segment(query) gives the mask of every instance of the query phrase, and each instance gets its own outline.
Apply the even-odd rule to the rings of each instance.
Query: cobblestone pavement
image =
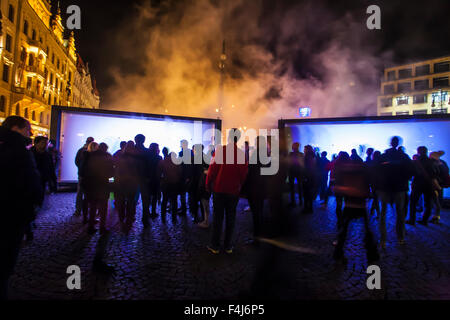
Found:
[[[169,214],[165,222],[159,217],[152,221],[151,228],[144,230],[141,225],[139,213],[134,228],[128,236],[120,232],[116,211],[110,209],[108,220],[111,232],[105,252],[105,261],[115,267],[115,273],[110,277],[94,273],[91,268],[99,233],[89,237],[80,217],[73,217],[75,197],[73,193],[50,195],[36,221],[35,239],[30,243],[24,243],[15,273],[10,282],[10,299],[233,299],[255,297],[270,299],[450,299],[450,251],[447,246],[450,236],[450,211],[443,211],[441,225],[407,226],[406,245],[399,245],[396,239],[393,213],[388,211],[388,237],[387,248],[381,254],[380,266],[382,279],[382,290],[368,290],[366,286],[367,264],[363,243],[364,229],[362,222],[354,222],[351,226],[345,249],[348,264],[337,264],[331,259],[333,248],[332,243],[336,236],[335,227],[334,201],[330,199],[328,210],[317,205],[313,215],[301,215],[298,207],[290,212],[289,225],[296,231],[278,240],[291,247],[283,248],[265,242],[257,246],[246,241],[251,237],[251,212],[243,212],[248,202],[242,199],[238,207],[235,252],[231,255],[224,254],[212,255],[206,250],[211,230],[200,229],[193,224],[189,215],[173,219]],[[66,286],[67,275],[66,270],[69,265],[79,265],[82,273],[81,290],[68,290]],[[378,237],[378,220],[372,215],[370,227]],[[304,247],[312,249],[315,253],[302,253],[291,248]]]

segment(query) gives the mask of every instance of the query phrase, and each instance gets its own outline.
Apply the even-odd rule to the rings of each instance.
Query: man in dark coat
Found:
[[[150,188],[149,190],[151,176],[150,163],[150,156],[149,151],[144,145],[146,138],[143,134],[138,134],[135,138],[135,148],[137,152],[141,165],[140,167],[141,169],[139,187],[139,192],[141,196],[142,204],[142,221],[144,228],[149,227],[150,207]]]
[[[344,197],[345,203],[342,225],[340,229],[333,257],[336,260],[344,259],[344,246],[347,235],[350,222],[356,219],[363,218],[365,227],[365,237],[364,239],[368,263],[371,264],[379,259],[378,251],[371,231],[369,225],[369,220],[367,215],[366,204],[367,199],[370,195],[370,177],[366,166],[363,162],[357,161],[345,161],[339,165],[339,172],[336,177],[336,185],[334,189],[336,193]]]
[[[194,155],[192,150],[188,148],[189,145],[187,140],[181,140],[181,150],[178,155],[182,162],[181,166],[182,170],[182,176],[181,183],[179,188],[180,192],[181,214],[185,215],[187,211],[186,200],[186,193],[188,193],[188,201],[190,205],[192,201],[191,198],[193,196],[192,191],[190,187],[192,183],[193,167],[193,161]]]
[[[77,166],[78,170],[78,182],[76,200],[76,205],[75,216],[80,216],[82,211],[83,212],[83,216],[86,217],[88,208],[87,207],[87,202],[85,193],[83,189],[82,188],[81,178],[79,173],[80,171],[80,167],[84,156],[89,144],[94,141],[94,138],[90,137],[88,137],[84,146],[80,148],[77,152],[75,159],[75,165]]]
[[[152,143],[149,147],[149,168],[150,174],[149,187],[150,197],[151,209],[151,213],[150,218],[156,218],[157,216],[156,208],[160,193],[160,177],[157,177],[157,171],[158,165],[162,158],[159,154],[160,152],[159,145],[156,143]]]
[[[56,176],[53,159],[51,155],[46,149],[48,140],[45,136],[39,136],[34,139],[34,145],[31,149],[34,156],[38,171],[39,171],[41,178],[42,187],[45,193],[46,186],[48,183],[50,187],[51,181],[55,180]]]
[[[304,173],[304,154],[299,151],[300,145],[298,142],[292,144],[292,152],[289,153],[289,181],[291,200],[291,206],[295,207],[296,203],[295,198],[295,180],[297,180],[298,196],[300,204],[302,206],[302,185],[303,183],[302,176]]]
[[[320,177],[319,188],[320,199],[326,204],[328,200],[328,183],[329,169],[329,165],[330,161],[327,158],[327,151],[326,153],[325,151],[321,153],[321,157],[319,158],[318,163],[320,173]]]
[[[42,190],[40,179],[32,153],[26,148],[30,141],[31,129],[30,125],[28,121],[18,116],[10,116],[5,120],[0,128],[0,202],[2,206],[1,215],[2,222],[0,225],[0,254],[1,258],[0,269],[0,299],[7,299],[7,294],[8,280],[14,270],[24,233],[25,226],[31,221],[33,214],[33,207],[38,204],[42,194]]]
[[[114,174],[114,170],[112,156],[107,152],[101,149],[94,143],[95,147],[90,146],[85,154],[83,161],[80,167],[80,175],[82,178],[82,186],[86,193],[89,210],[89,227],[88,231],[91,235],[96,231],[94,227],[95,223],[95,218],[98,210],[100,217],[100,231],[103,235],[106,231],[106,220],[109,196],[111,189],[109,184],[109,180]]]
[[[414,177],[411,186],[412,188],[410,206],[410,216],[407,222],[409,224],[414,225],[416,221],[416,206],[422,194],[424,198],[425,210],[422,220],[418,221],[420,223],[426,226],[431,214],[433,193],[435,192],[438,175],[438,169],[431,159],[428,156],[428,149],[422,145],[417,150],[419,156],[417,160],[414,160]]]
[[[267,197],[267,192],[266,187],[268,177],[261,174],[261,168],[268,165],[262,163],[260,157],[260,149],[267,150],[268,148],[266,139],[262,136],[258,136],[256,140],[256,147],[249,159],[248,172],[247,178],[244,186],[252,214],[253,220],[253,240],[256,241],[262,235],[264,202]]]
[[[114,158],[115,166],[115,174],[114,178],[115,186],[115,198],[122,229],[125,233],[129,232],[135,220],[136,208],[136,193],[138,192],[139,184],[139,175],[141,171],[140,166],[141,164],[138,158],[134,143],[133,141],[129,141],[120,153],[116,154]]]
[[[405,229],[406,205],[405,207],[407,193],[409,190],[409,181],[413,175],[412,162],[408,155],[407,155],[398,148],[400,140],[399,136],[391,138],[391,148],[386,150],[381,156],[379,165],[376,170],[377,170],[381,178],[378,194],[382,204],[380,220],[380,243],[382,248],[385,248],[386,238],[386,220],[387,204],[395,205],[396,211],[396,232],[400,244],[404,244]]]

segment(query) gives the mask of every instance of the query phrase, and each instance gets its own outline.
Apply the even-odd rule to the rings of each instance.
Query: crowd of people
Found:
[[[133,141],[122,141],[117,152],[110,154],[107,145],[89,137],[76,154],[75,163],[78,169],[78,184],[74,216],[80,216],[90,235],[97,232],[96,223],[102,236],[108,233],[107,215],[116,213],[123,233],[128,234],[136,223],[138,201],[142,203],[141,221],[144,229],[149,228],[151,220],[160,217],[164,222],[167,214],[186,216],[189,211],[195,224],[202,229],[212,226],[211,242],[207,247],[212,254],[218,254],[223,249],[227,254],[232,254],[237,205],[241,197],[247,199],[253,220],[253,241],[257,246],[259,238],[279,234],[286,226],[287,211],[283,201],[285,186],[290,189],[291,208],[297,207],[297,197],[303,214],[313,214],[317,196],[325,207],[331,195],[336,199],[337,235],[334,254],[336,261],[344,258],[344,246],[350,222],[358,217],[364,219],[366,234],[365,240],[368,261],[379,260],[378,247],[369,225],[369,215],[376,213],[379,219],[380,248],[386,248],[386,215],[388,204],[396,208],[396,234],[400,244],[405,244],[405,223],[415,225],[418,211],[424,212],[418,223],[426,225],[429,221],[439,223],[444,188],[450,187],[449,168],[441,158],[443,151],[428,153],[427,147],[420,146],[412,160],[405,152],[398,137],[392,137],[391,147],[383,152],[368,147],[364,161],[354,148],[350,155],[343,150],[329,160],[327,152],[306,144],[301,152],[300,143],[293,143],[291,152],[281,150],[276,160],[280,163],[278,172],[274,175],[263,176],[261,168],[271,165],[260,160],[261,150],[266,151],[270,161],[276,161],[270,153],[274,137],[257,137],[253,150],[247,140],[242,151],[238,146],[240,131],[234,128],[226,146],[205,146],[197,144],[190,149],[187,140],[181,140],[179,151],[162,148],[162,157],[159,144],[152,142],[146,147],[146,137],[139,133]],[[1,251],[7,262],[1,269],[2,298],[6,296],[7,281],[13,270],[24,234],[31,240],[36,208],[42,207],[46,188],[50,193],[57,191],[56,174],[60,156],[53,142],[44,137],[36,137],[31,148],[31,128],[28,120],[12,115],[6,119],[0,128],[0,137],[2,181],[0,195],[7,210],[16,214],[5,215],[6,223],[2,225]],[[215,160],[218,154],[225,155],[231,149],[233,153],[233,161],[220,162]],[[210,220],[210,205],[211,197],[213,206],[212,224]],[[270,228],[265,228],[263,221],[271,219]],[[113,210],[107,210],[113,193]],[[223,246],[221,242],[224,221],[225,231]],[[265,207],[271,215],[265,218]],[[99,257],[98,265],[105,267]]]
[[[300,152],[298,143],[293,144],[289,157],[289,180],[291,195],[291,206],[296,206],[295,193],[295,181],[297,181],[299,199],[304,206],[303,213],[313,213],[311,203],[319,196],[326,207],[329,195],[334,194],[336,201],[336,208],[338,239],[333,243],[336,247],[335,258],[339,259],[343,257],[343,248],[349,223],[354,218],[364,218],[366,229],[366,245],[369,260],[376,260],[378,255],[369,226],[367,213],[372,214],[376,213],[379,219],[380,247],[384,249],[386,245],[386,214],[388,205],[395,207],[396,219],[396,234],[400,244],[405,244],[405,223],[415,226],[416,222],[425,226],[430,222],[439,224],[441,207],[443,203],[443,190],[450,186],[449,168],[446,162],[441,159],[445,151],[429,152],[426,146],[417,147],[417,153],[411,160],[400,144],[400,137],[392,137],[391,142],[391,147],[382,153],[371,148],[367,149],[365,162],[358,154],[356,149],[351,150],[351,155],[343,151],[336,155],[329,161],[325,151],[320,154],[310,146],[305,146],[304,153]],[[417,221],[416,211],[424,211],[422,218]],[[367,211],[367,201],[370,205]]]

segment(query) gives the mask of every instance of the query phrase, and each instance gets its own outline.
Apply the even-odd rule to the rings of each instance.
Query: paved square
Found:
[[[388,238],[386,251],[380,251],[381,257],[380,264],[382,280],[382,290],[368,290],[366,286],[367,264],[363,242],[363,222],[356,222],[351,225],[345,249],[347,265],[337,264],[331,259],[333,248],[332,242],[336,238],[334,203],[332,198],[327,209],[317,206],[313,215],[301,215],[298,207],[290,212],[290,224],[295,232],[278,241],[284,248],[266,242],[257,247],[247,241],[251,236],[252,221],[250,212],[243,212],[248,202],[242,199],[238,207],[235,252],[231,255],[224,254],[212,255],[205,249],[210,239],[210,229],[204,230],[193,225],[189,214],[185,217],[177,216],[174,221],[169,213],[164,223],[160,217],[153,220],[149,229],[143,230],[140,221],[140,206],[134,228],[128,236],[120,232],[116,211],[110,207],[108,219],[111,232],[105,252],[105,261],[115,267],[115,274],[109,277],[92,272],[91,268],[96,246],[101,235],[89,236],[81,217],[73,217],[75,193],[62,193],[50,195],[36,221],[35,239],[30,243],[24,243],[15,273],[10,282],[10,298],[15,299],[230,299],[253,297],[275,299],[450,299],[450,251],[447,246],[450,239],[450,211],[442,211],[441,225],[420,226],[406,226],[406,245],[402,246],[397,243],[394,226],[395,219],[389,209],[387,218]],[[67,275],[66,270],[69,265],[78,265],[81,269],[81,290],[68,290],[66,286]],[[378,238],[378,220],[371,216],[371,229]],[[314,253],[300,253],[298,247],[312,249]],[[265,216],[267,225],[270,221],[268,211]]]

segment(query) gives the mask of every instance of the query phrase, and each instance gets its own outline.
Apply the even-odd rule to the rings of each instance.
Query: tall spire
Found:
[[[64,27],[62,23],[61,12],[59,5],[59,0],[58,3],[57,12],[52,22],[52,27],[53,31],[57,37],[60,42],[62,43],[64,42],[63,35],[64,31]]]
[[[75,62],[77,60],[76,51],[75,40],[74,36],[74,32],[72,31],[71,30],[70,36],[68,42],[68,46],[69,54]]]
[[[218,112],[222,111],[222,110],[224,106],[224,93],[225,71],[225,62],[227,58],[225,48],[225,40],[223,40],[222,47],[222,53],[220,57],[219,67],[220,71],[219,95],[218,102]]]

